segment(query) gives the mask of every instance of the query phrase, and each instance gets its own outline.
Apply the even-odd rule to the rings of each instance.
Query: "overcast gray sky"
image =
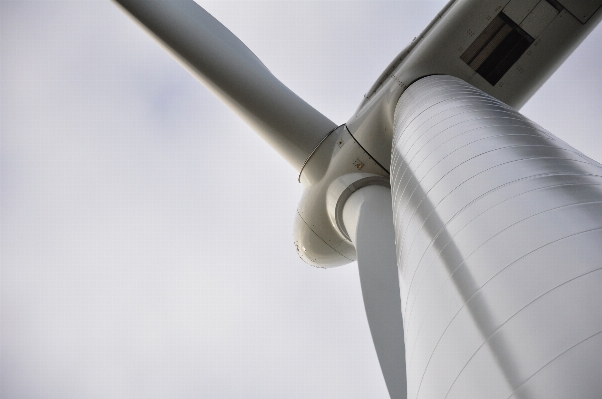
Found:
[[[302,191],[295,172],[111,2],[1,1],[0,6],[0,262],[0,397],[9,398],[383,398],[387,395],[365,319],[356,264],[329,270],[312,269],[297,258],[292,242],[292,219]],[[443,6],[444,1],[350,2],[222,2],[200,3],[244,41],[281,81],[338,124],[346,122],[360,102],[363,95],[394,56],[417,35]],[[602,29],[598,28],[522,110],[527,116],[598,161],[602,160]]]

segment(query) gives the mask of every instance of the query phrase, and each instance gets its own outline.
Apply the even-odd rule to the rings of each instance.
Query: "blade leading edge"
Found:
[[[391,193],[391,189],[381,186],[367,186],[352,194],[345,204],[343,215],[344,223],[357,250],[359,274],[366,313],[371,333],[386,384],[391,398],[407,398],[404,335],[394,234]]]
[[[229,106],[299,172],[307,158],[320,142],[336,125],[290,90],[271,73],[265,66],[235,35],[192,0],[115,0],[122,8],[139,22],[171,52],[174,57],[182,63],[217,96]]]

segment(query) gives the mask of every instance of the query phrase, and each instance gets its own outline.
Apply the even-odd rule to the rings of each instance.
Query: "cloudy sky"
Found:
[[[356,264],[325,271],[307,266],[296,255],[292,242],[292,221],[301,192],[295,172],[111,2],[1,1],[0,6],[0,368],[0,397],[9,398],[383,398],[387,395],[365,319]],[[391,59],[425,27],[443,5],[443,1],[347,2],[221,2],[200,2],[211,13],[241,38],[284,83],[339,125],[349,118],[370,86]],[[602,29],[598,28],[523,109],[525,114],[594,159],[602,162]]]

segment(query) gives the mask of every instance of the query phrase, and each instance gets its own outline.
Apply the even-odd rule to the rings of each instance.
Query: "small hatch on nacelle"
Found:
[[[465,62],[474,70],[492,85],[495,85],[523,54],[534,40],[528,33],[503,13],[499,13],[459,58]]]

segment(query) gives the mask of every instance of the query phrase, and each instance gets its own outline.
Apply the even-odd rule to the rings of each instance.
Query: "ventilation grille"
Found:
[[[460,58],[492,85],[495,85],[521,56],[534,40],[534,39],[519,26],[504,14],[499,13],[463,54]]]

